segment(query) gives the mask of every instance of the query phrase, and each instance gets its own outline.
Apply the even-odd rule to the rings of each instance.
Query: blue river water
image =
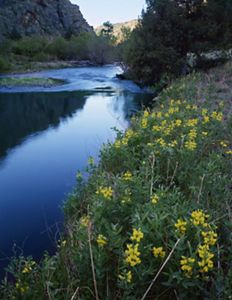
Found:
[[[55,249],[55,242],[59,237],[59,233],[62,229],[63,219],[62,206],[67,196],[71,192],[74,185],[77,171],[82,171],[86,168],[88,157],[93,156],[97,162],[100,149],[103,143],[114,140],[115,134],[113,127],[124,131],[128,126],[130,116],[137,111],[151,99],[151,95],[147,94],[131,81],[120,81],[114,76],[121,70],[116,66],[107,66],[103,67],[77,68],[46,71],[30,74],[30,76],[63,79],[67,81],[64,85],[51,88],[22,87],[0,89],[0,268],[4,268],[12,255],[32,255],[35,259],[39,259],[45,249],[52,254]]]

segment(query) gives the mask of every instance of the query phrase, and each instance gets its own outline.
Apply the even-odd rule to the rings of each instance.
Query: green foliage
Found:
[[[4,87],[27,86],[38,86],[49,87],[57,85],[60,85],[64,83],[64,82],[65,81],[51,78],[43,78],[31,77],[25,78],[27,77],[16,78],[10,77],[6,77],[4,78],[0,78],[0,87]]]
[[[5,71],[9,68],[6,68],[8,63],[12,62],[12,64],[26,64],[32,62],[48,62],[56,60],[88,60],[94,63],[99,64],[109,63],[115,60],[116,51],[114,46],[113,37],[111,38],[107,35],[96,36],[94,33],[82,33],[78,36],[71,35],[68,39],[61,37],[50,39],[39,37],[29,37],[17,40],[5,41],[0,47],[0,55],[6,57],[6,63],[3,64],[3,57],[1,60],[1,70]]]
[[[7,58],[3,56],[0,56],[0,73],[3,73],[9,70],[10,69],[10,65],[7,61]]]
[[[103,23],[103,29],[101,31],[101,35],[105,36],[110,37],[113,33],[114,28],[112,23],[109,21],[107,21]]]
[[[46,39],[37,37],[35,38],[27,38],[21,39],[17,41],[13,42],[12,51],[14,54],[18,55],[27,56],[28,58],[32,58],[37,55],[44,51],[48,43]]]
[[[77,173],[77,185],[64,207],[66,215],[66,231],[58,243],[57,254],[51,257],[45,256],[40,265],[32,263],[31,258],[14,260],[9,268],[9,273],[14,274],[15,282],[3,282],[0,292],[0,299],[46,299],[69,300],[76,294],[76,298],[86,300],[96,298],[96,293],[102,299],[141,299],[147,290],[147,299],[229,299],[232,293],[231,284],[232,277],[231,270],[232,253],[231,234],[231,200],[232,140],[231,131],[226,122],[226,109],[222,102],[213,104],[204,86],[204,101],[200,101],[198,88],[202,79],[202,75],[194,74],[174,83],[161,93],[156,100],[154,110],[150,111],[146,110],[138,116],[132,118],[130,127],[125,133],[117,131],[116,142],[105,145],[101,152],[101,158],[98,167],[90,157],[87,170],[89,178],[86,183],[81,173]],[[147,289],[156,275],[157,279],[151,289]]]
[[[187,71],[187,53],[194,53],[199,59],[203,52],[211,51],[217,49],[224,49],[230,47],[232,30],[230,18],[232,10],[232,4],[226,0],[216,1],[218,0],[198,0],[194,1],[188,0],[147,0],[147,9],[143,14],[140,24],[134,31],[131,38],[130,46],[125,54],[124,59],[130,68],[133,75],[136,80],[146,84],[152,84],[160,80],[163,75],[168,74],[175,76]],[[208,66],[202,64],[201,62],[201,66]]]

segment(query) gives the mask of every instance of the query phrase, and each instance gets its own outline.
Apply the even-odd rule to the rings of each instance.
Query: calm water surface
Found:
[[[102,144],[115,138],[112,126],[125,131],[128,125],[128,117],[139,108],[145,99],[149,100],[152,96],[143,94],[137,86],[128,81],[120,81],[114,78],[119,69],[113,65],[101,68],[89,68],[69,69],[41,72],[31,76],[53,77],[67,80],[67,85],[50,89],[35,88],[5,89],[0,91],[0,261],[1,268],[6,265],[8,258],[15,254],[33,255],[37,260],[44,250],[54,251],[55,241],[59,236],[59,230],[62,226],[63,216],[61,207],[67,195],[72,189],[75,183],[75,176],[78,170],[84,170],[89,156],[97,157]]]

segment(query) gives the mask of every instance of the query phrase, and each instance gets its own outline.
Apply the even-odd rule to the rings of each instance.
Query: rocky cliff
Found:
[[[26,36],[62,36],[77,35],[82,32],[90,32],[94,30],[90,27],[82,15],[78,6],[73,4],[68,0],[0,0],[0,40],[6,38],[18,38]]]

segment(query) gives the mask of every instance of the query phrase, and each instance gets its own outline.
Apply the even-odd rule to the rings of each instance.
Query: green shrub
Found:
[[[2,56],[0,56],[0,73],[3,72],[1,73],[8,71],[10,69],[10,65],[8,61],[7,63],[7,58]]]
[[[31,38],[27,37],[13,42],[12,51],[14,54],[18,55],[27,56],[28,58],[32,58],[36,55],[41,54],[39,53],[44,52],[47,46],[48,41],[44,38],[36,37]]]

